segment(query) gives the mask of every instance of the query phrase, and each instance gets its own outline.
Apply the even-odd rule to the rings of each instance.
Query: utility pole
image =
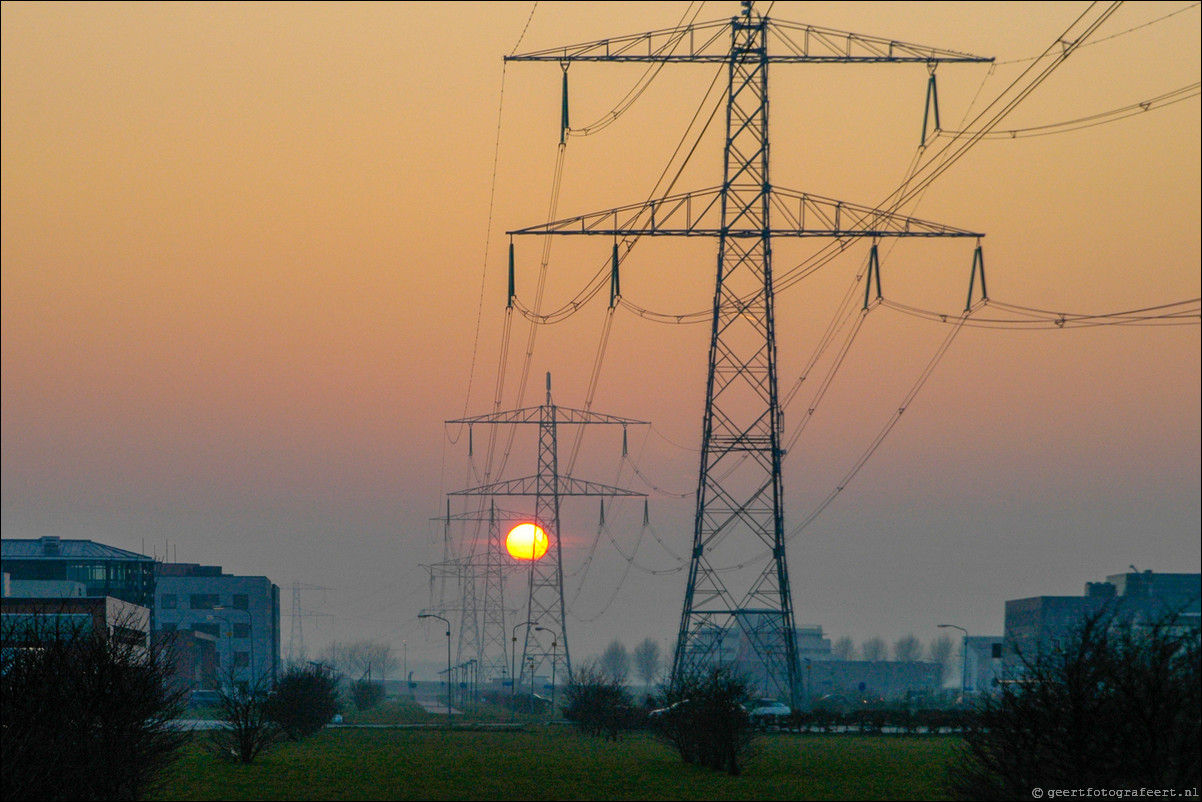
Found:
[[[565,677],[572,678],[568,645],[563,587],[563,559],[560,536],[560,498],[567,496],[646,496],[642,493],[560,475],[558,467],[557,439],[559,426],[601,424],[628,426],[646,424],[640,421],[556,406],[552,401],[551,374],[546,374],[546,403],[540,406],[449,421],[450,424],[467,424],[469,428],[475,425],[536,424],[539,428],[538,472],[533,476],[496,482],[448,494],[472,496],[534,496],[536,504],[535,522],[546,534],[550,542],[549,559],[531,559],[529,566],[529,590],[527,620],[554,624],[561,637],[558,648],[547,642],[547,636],[527,626],[522,663],[524,670],[538,671],[547,662],[562,663]]]
[[[447,704],[448,728],[453,728],[452,715],[452,698],[453,690],[452,686],[451,661],[451,626],[449,620],[440,615],[427,613],[418,614],[418,619],[429,618],[437,618],[445,624],[446,628],[447,650]]]
[[[792,599],[785,552],[782,462],[782,418],[777,379],[772,244],[777,237],[873,238],[898,237],[982,237],[976,233],[902,216],[887,210],[856,205],[779,188],[770,181],[768,66],[773,63],[917,63],[932,71],[941,62],[979,62],[991,59],[839,31],[770,20],[745,0],[738,17],[505,57],[507,61],[557,62],[564,71],[563,127],[567,130],[567,71],[574,62],[705,63],[727,65],[726,118],[722,181],[718,186],[507,232],[512,236],[586,235],[611,238],[614,250],[612,287],[617,287],[618,240],[630,245],[641,236],[707,236],[717,240],[717,264],[691,559],[672,671],[673,681],[702,673],[721,662],[721,644],[728,633],[739,637],[753,658],[763,694],[782,695],[797,708],[799,676]],[[747,556],[762,552],[769,555],[764,563],[746,567]],[[769,54],[769,34],[783,52]]]

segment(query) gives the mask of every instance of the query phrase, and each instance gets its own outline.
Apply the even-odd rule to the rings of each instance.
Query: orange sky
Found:
[[[489,412],[500,353],[507,230],[546,221],[556,152],[560,72],[553,64],[509,64],[502,83],[502,55],[530,50],[677,25],[687,3],[537,3],[533,3],[95,4],[3,3],[2,76],[3,535],[84,537],[161,555],[168,540],[180,559],[329,587],[310,641],[361,634],[439,653],[413,618],[428,601],[424,565],[439,559],[443,494],[470,483],[465,442],[446,439],[443,420]],[[998,633],[1005,599],[1068,592],[1131,565],[1165,571],[1199,570],[1200,330],[1195,326],[964,331],[884,446],[834,506],[789,545],[797,618],[836,635],[934,638],[937,620]],[[1105,313],[1200,296],[1199,107],[1197,97],[1126,120],[1054,136],[982,142],[933,185],[910,214],[983,232],[991,298],[1061,312]],[[918,146],[927,73],[921,66],[775,66],[772,72],[773,184],[870,205],[897,187]],[[997,57],[997,67],[944,65],[938,72],[943,126],[951,129],[994,96],[1087,7],[1084,3],[777,3],[770,16]],[[657,325],[618,311],[593,409],[651,421],[654,430],[630,435],[641,471],[661,489],[688,494],[695,488],[707,327]],[[999,127],[1016,128],[1059,122],[1129,105],[1199,81],[1199,6],[1159,1],[1127,5]],[[786,469],[789,519],[800,520],[828,493],[900,402],[947,330],[882,308],[874,312]],[[618,122],[593,136],[569,138],[558,217],[645,199],[703,97],[716,68],[669,65]],[[632,570],[604,539],[583,571],[598,517],[592,500],[567,513],[574,657],[600,651],[610,639],[671,638],[678,622],[685,576]],[[557,404],[582,407],[605,313],[603,296],[572,318],[538,332],[525,399],[515,394],[528,326],[515,322],[503,408],[539,403],[546,371],[552,371]],[[714,279],[712,242],[643,242],[623,267],[623,296],[641,306],[673,314],[706,308]],[[953,314],[963,306],[972,244],[900,242],[882,268],[886,298]],[[860,247],[778,298],[781,387],[790,387],[865,254]],[[570,72],[573,127],[601,118],[644,73],[641,66],[575,65]],[[608,257],[608,241],[556,241],[543,308],[558,308]],[[616,440],[589,436],[579,464],[582,478],[647,488],[618,464]],[[656,533],[679,555],[688,551],[692,501],[651,496]],[[639,541],[641,514],[629,506],[613,534],[644,568],[680,567],[649,535]],[[721,180],[716,127],[683,173],[676,190],[708,188]],[[540,243],[518,241],[518,293],[532,304]],[[775,253],[778,274],[800,260],[808,245],[785,242]],[[534,472],[534,451],[518,439],[512,475]],[[698,20],[731,17],[737,3],[708,3]],[[804,391],[786,421],[804,414]]]

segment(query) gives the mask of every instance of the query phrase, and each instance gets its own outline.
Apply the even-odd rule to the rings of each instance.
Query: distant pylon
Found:
[[[299,582],[294,581],[292,587],[291,627],[288,652],[288,661],[290,665],[296,662],[298,654],[304,650],[303,637],[303,629],[301,615],[301,591]]]
[[[303,590],[327,590],[323,587],[294,581],[292,585],[291,623],[288,647],[288,664],[293,664],[302,659],[305,650],[303,638],[303,618],[326,615],[327,614],[304,611],[301,604],[301,595]]]
[[[551,665],[558,680],[567,681],[572,677],[563,589],[563,560],[560,536],[560,498],[564,496],[646,496],[638,492],[575,479],[558,474],[557,428],[565,424],[581,425],[590,424],[642,425],[646,422],[554,406],[551,394],[551,375],[546,375],[546,403],[541,406],[449,421],[454,424],[537,424],[539,428],[538,472],[534,476],[491,483],[483,486],[454,492],[449,495],[488,496],[534,496],[536,501],[535,523],[543,529],[549,540],[548,559],[531,559],[529,563],[529,590],[526,620],[540,623],[541,627],[527,626],[519,679],[523,683]]]
[[[484,681],[508,675],[508,644],[505,629],[504,586],[505,552],[502,522],[494,503],[490,503],[488,542],[482,576],[483,595],[480,614],[479,678]]]

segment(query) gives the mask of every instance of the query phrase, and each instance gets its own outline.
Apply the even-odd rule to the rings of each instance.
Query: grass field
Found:
[[[646,734],[635,734],[615,743],[589,738],[567,727],[535,725],[518,732],[387,729],[329,729],[298,744],[282,744],[249,767],[217,759],[195,745],[189,748],[155,798],[165,800],[340,799],[589,800],[652,799],[667,800],[942,799],[941,778],[960,741],[952,736],[764,735],[757,740],[743,776],[734,777],[683,764],[675,753]]]

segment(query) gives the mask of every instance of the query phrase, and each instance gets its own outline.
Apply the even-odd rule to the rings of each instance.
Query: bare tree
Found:
[[[940,682],[947,682],[951,675],[954,662],[954,647],[952,639],[945,634],[929,642],[927,651],[928,659],[941,667]]]
[[[367,639],[348,642],[332,641],[321,653],[320,661],[351,680],[355,680],[369,677],[373,680],[383,680],[398,669],[400,663],[389,644]]]
[[[624,685],[629,675],[631,667],[631,658],[624,644],[618,640],[614,640],[606,648],[600,659],[601,667],[613,682],[619,685]]]
[[[873,637],[863,643],[861,649],[863,659],[867,661],[881,661],[887,658],[887,647],[883,639],[879,637]]]
[[[856,649],[853,641],[850,637],[844,636],[837,639],[832,646],[832,653],[837,659],[844,660],[854,660],[856,655]]]
[[[904,636],[897,640],[894,645],[894,656],[897,661],[907,663],[920,661],[922,659],[923,649],[921,641],[911,633]]]
[[[271,715],[270,694],[270,681],[266,674],[252,682],[236,681],[232,666],[218,689],[218,709],[221,726],[209,732],[208,747],[213,754],[248,764],[284,737],[284,733]]]
[[[648,687],[653,684],[660,674],[662,666],[662,661],[659,643],[654,638],[647,638],[634,648],[633,656],[634,664],[638,675]]]

